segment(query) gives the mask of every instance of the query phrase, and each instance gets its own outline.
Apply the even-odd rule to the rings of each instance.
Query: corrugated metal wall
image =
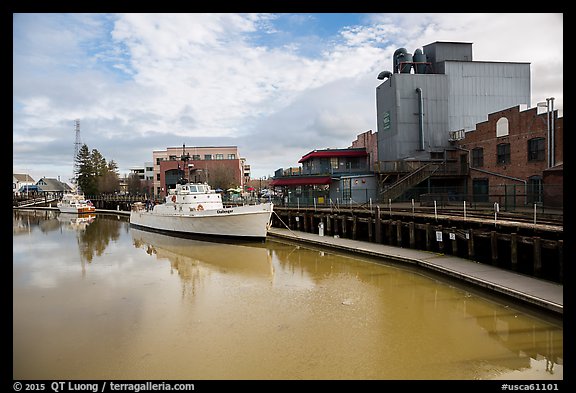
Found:
[[[429,159],[429,151],[438,151],[450,146],[448,132],[462,129],[469,130],[475,129],[477,123],[486,121],[489,113],[519,105],[530,106],[530,63],[523,63],[446,61],[443,66],[447,74],[394,74],[377,88],[378,160],[399,160],[408,158]],[[418,95],[416,91],[417,86],[422,89],[424,105],[424,152],[419,150]]]

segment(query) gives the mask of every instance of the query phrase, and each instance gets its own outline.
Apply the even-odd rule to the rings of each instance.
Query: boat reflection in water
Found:
[[[73,230],[82,231],[86,230],[87,226],[94,222],[96,215],[95,213],[81,213],[77,214],[73,213],[60,213],[57,218],[59,222],[61,222],[65,228]]]
[[[271,256],[268,249],[251,243],[227,243],[193,239],[166,235],[160,233],[141,230],[132,227],[130,230],[135,247],[146,249],[147,254],[154,255],[158,258],[164,258],[169,260],[172,268],[177,270],[182,279],[194,279],[202,271],[212,271],[227,274],[235,274],[245,276],[271,279],[274,272]]]

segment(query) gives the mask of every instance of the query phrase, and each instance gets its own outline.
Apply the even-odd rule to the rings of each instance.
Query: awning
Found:
[[[291,177],[280,178],[272,180],[270,184],[273,186],[290,186],[313,185],[326,185],[331,183],[331,176],[317,176],[313,177],[299,176],[293,176]]]
[[[347,157],[364,157],[369,156],[365,149],[359,150],[346,149],[338,150],[331,149],[331,150],[312,151],[301,158],[298,162],[301,163],[313,158],[318,158]]]
[[[22,185],[18,191],[19,192],[21,193],[26,192],[42,192],[43,190],[37,185]]]

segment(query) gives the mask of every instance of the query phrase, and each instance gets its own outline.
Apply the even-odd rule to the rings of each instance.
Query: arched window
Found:
[[[509,134],[509,123],[507,118],[506,117],[502,117],[497,121],[496,126],[496,137],[501,137],[510,135]]]

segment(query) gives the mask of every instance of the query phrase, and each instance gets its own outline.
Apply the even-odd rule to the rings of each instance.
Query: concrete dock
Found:
[[[426,270],[457,279],[500,295],[517,300],[527,305],[550,311],[560,316],[563,316],[563,285],[531,277],[489,265],[458,257],[431,252],[404,248],[342,238],[297,231],[281,228],[270,228],[269,237],[276,237],[341,251],[355,253],[388,261],[412,265]]]

